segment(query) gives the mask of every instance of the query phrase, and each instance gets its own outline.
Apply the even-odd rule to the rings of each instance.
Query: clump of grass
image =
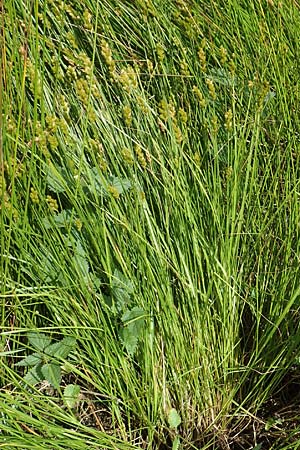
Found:
[[[150,1],[107,3],[83,1],[80,5],[54,0],[37,4],[12,2],[2,9],[1,64],[2,139],[0,192],[1,198],[1,356],[1,408],[0,429],[5,443],[24,448],[118,448],[174,446],[212,448],[228,445],[231,427],[255,416],[274,393],[291,367],[297,368],[299,356],[298,165],[299,127],[296,58],[299,53],[298,44],[290,38],[295,32],[299,11],[290,2],[244,5],[187,1],[158,2]],[[54,390],[45,389],[45,379],[29,387],[24,384],[24,373],[17,363],[33,350],[26,337],[28,331],[48,335],[59,342],[65,337],[76,339],[76,351],[71,359],[65,358],[62,375]],[[63,391],[69,384],[81,387],[77,404],[66,408]],[[290,432],[284,445],[300,437]]]

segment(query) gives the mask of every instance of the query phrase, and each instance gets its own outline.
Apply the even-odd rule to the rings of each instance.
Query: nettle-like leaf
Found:
[[[218,68],[216,69],[211,69],[210,73],[209,74],[209,78],[215,82],[226,86],[231,86],[236,85],[236,81],[234,77],[228,71],[223,68]]]
[[[67,181],[65,180],[68,180],[68,174],[67,170],[60,166],[56,166],[52,165],[48,167],[47,168],[47,183],[48,187],[52,192],[57,193],[61,193],[65,192],[68,185]]]
[[[23,378],[26,384],[34,385],[44,380],[48,381],[55,389],[58,389],[61,382],[61,365],[59,361],[67,358],[67,357],[74,348],[76,344],[76,340],[71,337],[66,337],[55,343],[51,343],[51,338],[42,333],[30,332],[28,336],[29,343],[39,351],[28,356],[15,365],[18,366],[32,367]]]
[[[84,182],[84,186],[88,187],[91,192],[95,191],[102,196],[108,196],[108,186],[114,187],[120,195],[127,191],[131,188],[131,183],[128,179],[122,178],[115,176],[109,176],[108,178],[104,178],[99,172],[99,169],[96,167],[94,167],[88,171],[88,174],[90,179],[90,183]]]
[[[93,167],[92,169],[88,169],[88,174],[90,179],[88,184],[86,183],[84,184],[88,187],[89,191],[93,193],[94,189],[95,190],[97,194],[101,195],[101,196],[106,194],[105,183],[105,182],[104,178],[100,175],[99,170],[97,167]]]
[[[89,273],[89,264],[88,262],[86,253],[80,241],[78,241],[77,240],[75,253],[73,258],[74,262],[82,276],[84,277],[88,277]]]
[[[117,268],[114,272],[112,281],[111,286],[111,290],[112,296],[116,306],[117,312],[120,312],[124,310],[130,302],[134,289],[132,282],[127,279]]]
[[[45,355],[55,358],[58,358],[65,359],[75,347],[76,343],[76,339],[71,337],[66,337],[61,340],[50,345],[44,350]]]
[[[33,354],[26,357],[20,361],[15,364],[15,366],[31,367],[39,364],[42,362],[42,358],[40,354],[38,353],[33,353]]]
[[[33,346],[36,349],[42,352],[44,351],[46,347],[48,347],[51,343],[51,338],[48,336],[42,333],[33,332],[29,332],[27,336],[28,338],[29,344]]]
[[[70,384],[66,386],[63,393],[63,398],[66,405],[70,408],[74,408],[79,399],[80,391],[80,386],[72,384]]]
[[[131,188],[131,182],[127,179],[122,179],[118,177],[114,176],[110,177],[109,178],[109,185],[116,189],[119,194],[122,194],[127,191]]]
[[[50,229],[54,227],[59,228],[67,228],[69,225],[72,215],[72,210],[62,210],[62,211],[52,216],[50,221],[46,216],[42,221],[46,229]]]
[[[23,376],[23,380],[26,384],[34,386],[35,385],[42,381],[43,381],[43,376],[41,371],[42,365],[43,364],[38,364],[28,371],[24,377]]]
[[[48,364],[43,364],[41,368],[42,380],[46,380],[47,381],[56,389],[58,389],[61,382],[61,368],[59,364],[50,363]]]
[[[125,311],[121,318],[123,325],[121,329],[119,334],[122,341],[127,351],[130,355],[134,354],[137,348],[138,342],[142,334],[144,326],[144,322],[145,312],[141,307],[135,307],[130,310]]]
[[[37,267],[38,274],[43,282],[50,283],[60,281],[58,282],[64,283],[65,281],[64,275],[56,259],[51,252],[47,248],[43,248],[42,253],[39,264]]]

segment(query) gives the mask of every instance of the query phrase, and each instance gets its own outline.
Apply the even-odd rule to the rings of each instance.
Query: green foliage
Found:
[[[70,337],[66,337],[59,341],[54,343],[53,344],[50,337],[41,333],[30,332],[28,335],[28,341],[30,345],[34,347],[37,351],[21,360],[14,365],[17,367],[33,367],[23,376],[23,381],[28,385],[34,385],[44,380],[48,381],[55,389],[58,389],[61,383],[61,367],[63,363],[74,349],[76,345],[76,340]]]
[[[64,389],[63,396],[65,404],[70,408],[74,408],[76,405],[79,399],[80,391],[80,386],[72,384],[68,384]]]
[[[119,328],[119,336],[129,354],[132,355],[136,352],[139,340],[143,333],[143,328],[145,324],[145,311],[137,305],[130,309],[130,305],[132,302],[132,296],[134,292],[134,287],[131,281],[128,280],[120,271],[116,269],[113,275],[111,285],[111,290],[112,300],[110,310],[117,320],[121,320],[121,325]]]
[[[31,2],[5,1],[1,10],[0,129],[0,240],[1,293],[0,426],[3,445],[34,450],[98,448],[128,450],[138,445],[154,448],[164,444],[167,433],[175,449],[199,447],[208,450],[222,446],[233,429],[240,430],[268,405],[292,366],[299,365],[300,333],[299,202],[300,182],[298,87],[300,48],[296,37],[300,21],[300,9],[292,1],[240,2],[193,0],[83,1],[78,3],[58,0]],[[293,420],[292,430],[285,429],[277,443],[278,428],[271,418],[265,424],[276,448],[295,448],[300,431]],[[17,372],[26,371],[22,384],[11,366],[23,349],[23,335],[27,331],[31,353],[16,364]],[[64,371],[73,348],[79,363],[71,369],[76,383],[65,387]],[[76,344],[64,339],[54,342],[39,329],[76,335]],[[28,388],[45,380],[56,390],[53,399],[43,393],[43,382],[36,389]],[[260,448],[252,434],[245,437],[248,447]],[[165,415],[172,404],[171,417]]]
[[[120,336],[125,346],[125,347],[129,354],[133,355],[137,349],[138,341],[142,334],[145,323],[144,316],[145,318],[145,311],[139,307],[135,307],[130,310],[126,310],[121,318],[122,322],[122,327],[120,331]]]
[[[181,421],[181,417],[180,416],[176,410],[175,408],[171,408],[168,414],[168,423],[170,428],[176,428],[180,425]]]

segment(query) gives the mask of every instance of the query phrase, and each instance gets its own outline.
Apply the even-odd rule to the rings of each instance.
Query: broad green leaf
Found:
[[[93,167],[90,171],[90,176],[91,176],[93,180],[93,184],[89,189],[92,193],[93,189],[92,188],[94,187],[97,193],[101,195],[106,195],[106,190],[104,186],[104,180],[101,179],[101,175],[99,174],[99,170],[97,167]]]
[[[143,309],[135,306],[132,310],[125,311],[121,319],[124,325],[120,332],[120,337],[123,342],[128,353],[132,355],[135,353],[139,339],[142,334],[144,325],[144,317],[145,313]]]
[[[40,271],[39,274],[40,278],[45,282],[52,282],[56,281],[60,278],[62,277],[61,272],[57,266],[56,262],[50,253],[49,251],[48,254],[44,254],[41,258],[39,267]],[[44,249],[44,252],[46,252],[46,249]]]
[[[49,363],[51,364],[45,364],[41,367],[41,371],[43,379],[43,380],[47,380],[53,387],[57,389],[59,386],[61,382],[61,369],[59,365],[57,364]]]
[[[115,269],[111,285],[112,295],[116,303],[116,309],[120,312],[126,308],[129,303],[131,299],[131,295],[133,292],[133,284],[119,271]]]
[[[51,344],[51,338],[43,333],[31,332],[29,333],[28,334],[28,340],[30,345],[31,345],[38,350],[43,352],[45,348]]]
[[[79,271],[82,275],[84,277],[88,277],[89,273],[89,265],[88,261],[86,257],[86,253],[80,241],[78,241],[76,245],[76,250],[73,259]]]
[[[65,191],[66,190],[66,186],[67,174],[66,170],[59,166],[56,166],[52,165],[47,168],[47,184],[50,190],[55,193],[61,193]]]
[[[80,390],[80,386],[72,384],[70,384],[65,387],[63,396],[64,398],[65,403],[68,407],[73,408],[76,404],[79,398]]]
[[[64,210],[59,213],[55,214],[50,220],[46,216],[43,220],[43,223],[46,229],[54,228],[52,227],[54,226],[58,228],[66,228],[69,224],[72,214],[72,210]]]
[[[40,382],[44,379],[42,374],[41,371],[41,364],[38,364],[28,371],[24,377],[23,376],[23,381],[27,384],[31,385],[35,385]]]
[[[129,180],[120,178],[115,176],[111,176],[113,177],[110,177],[109,182],[110,186],[114,187],[118,192],[120,194],[124,193],[125,192],[131,188],[131,184]]]
[[[262,444],[261,443],[257,444],[254,448],[253,446],[252,450],[261,450]]]
[[[100,289],[101,285],[101,281],[99,277],[94,273],[90,273],[89,275],[90,279],[90,282],[94,290],[97,291]]]
[[[173,408],[169,411],[168,418],[168,423],[171,429],[172,428],[176,428],[180,425],[181,421],[181,417],[180,416],[176,410],[177,409]]]
[[[125,311],[121,319],[123,323],[130,322],[135,323],[133,322],[140,323],[141,326],[144,326],[143,325],[145,313],[144,309],[141,308],[136,306],[130,310]]]
[[[22,360],[16,363],[15,366],[21,366],[28,367],[38,365],[42,360],[41,355],[38,353],[33,353]]]
[[[135,351],[136,351],[138,342],[138,338],[135,334],[133,327],[129,326],[126,326],[120,330],[119,335],[127,351],[130,355],[134,355]]]
[[[76,344],[76,340],[74,338],[70,337],[65,337],[60,341],[52,344],[48,346],[45,350],[45,354],[48,356],[59,358],[63,359],[67,357],[69,354],[74,348]]]
[[[232,86],[236,84],[235,78],[227,71],[225,69],[221,68],[216,68],[218,69],[212,69],[209,74],[208,78],[212,80],[217,83],[227,86]]]

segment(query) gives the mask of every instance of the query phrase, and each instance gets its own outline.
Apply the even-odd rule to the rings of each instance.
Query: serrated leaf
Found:
[[[67,174],[66,170],[59,166],[54,167],[53,165],[52,165],[47,168],[47,184],[50,190],[55,193],[60,193],[65,192],[66,188],[66,184]]]
[[[133,356],[137,348],[138,342],[138,338],[134,333],[130,327],[125,327],[120,330],[119,334],[120,338],[124,345],[129,355]]]
[[[114,176],[111,176],[109,180],[109,184],[116,189],[119,194],[122,194],[131,188],[131,182],[127,179],[122,179],[118,177]]]
[[[172,446],[172,450],[178,450],[180,447],[180,437],[178,436],[176,436],[173,442]]]
[[[114,272],[112,281],[111,285],[112,295],[116,303],[116,309],[120,312],[126,308],[129,303],[131,299],[131,294],[134,292],[133,285],[121,272],[116,269]]]
[[[42,255],[39,266],[40,271],[39,272],[39,277],[45,282],[52,282],[56,281],[62,277],[61,270],[57,267],[57,263],[49,252],[46,256],[46,254]],[[43,250],[46,251],[46,249]]]
[[[46,216],[42,221],[46,229],[50,229],[54,227],[59,228],[66,228],[69,224],[72,215],[72,211],[70,210],[62,210],[62,211],[52,216],[50,221]]]
[[[120,332],[120,337],[123,342],[128,353],[132,355],[135,353],[140,336],[142,335],[144,323],[144,315],[145,313],[143,309],[135,306],[132,310],[125,311],[121,319],[124,325]]]
[[[84,277],[88,277],[89,273],[89,265],[88,261],[86,257],[86,253],[83,247],[79,241],[78,241],[76,245],[76,249],[75,254],[73,258],[74,262],[82,276]]]
[[[94,186],[95,189],[98,194],[102,195],[106,195],[107,192],[106,191],[104,184],[104,180],[102,180],[100,174],[99,175],[99,170],[97,167],[93,167],[90,171],[90,174],[93,180]],[[91,188],[88,189],[91,191]]]
[[[28,336],[28,340],[30,345],[31,345],[38,350],[43,352],[45,348],[51,344],[51,338],[43,333],[31,332],[26,336]]]
[[[33,386],[42,381],[43,381],[43,376],[41,372],[41,364],[38,364],[28,371],[24,377],[23,376],[23,380],[26,384],[33,385]]]
[[[97,291],[99,290],[101,285],[101,281],[97,275],[93,273],[91,273],[89,274],[90,280],[90,282],[94,290]]]
[[[180,425],[181,421],[181,417],[180,416],[176,410],[175,408],[171,408],[168,415],[168,423],[171,429],[172,428],[176,428]]]
[[[64,400],[66,404],[69,408],[73,408],[76,404],[79,398],[80,390],[80,386],[72,384],[70,384],[65,387],[63,397],[64,395]]]
[[[236,84],[235,78],[229,73],[229,72],[222,68],[217,68],[219,69],[212,69],[209,74],[209,78],[215,82],[226,86],[232,86]]]
[[[76,340],[74,338],[70,337],[65,337],[60,341],[52,344],[48,346],[45,350],[45,354],[48,356],[64,359],[65,359],[74,348],[76,344]]]
[[[48,364],[44,364],[41,368],[41,372],[44,380],[48,381],[56,390],[58,388],[61,382],[61,367],[57,364],[50,363]]]
[[[123,323],[134,321],[136,323],[140,323],[142,327],[143,325],[143,320],[144,322],[143,316],[144,318],[145,313],[144,309],[141,308],[136,306],[130,310],[125,311],[121,318],[121,319]]]
[[[28,367],[38,365],[40,362],[41,364],[41,355],[38,353],[33,353],[22,360],[16,363],[15,366],[21,366]]]

